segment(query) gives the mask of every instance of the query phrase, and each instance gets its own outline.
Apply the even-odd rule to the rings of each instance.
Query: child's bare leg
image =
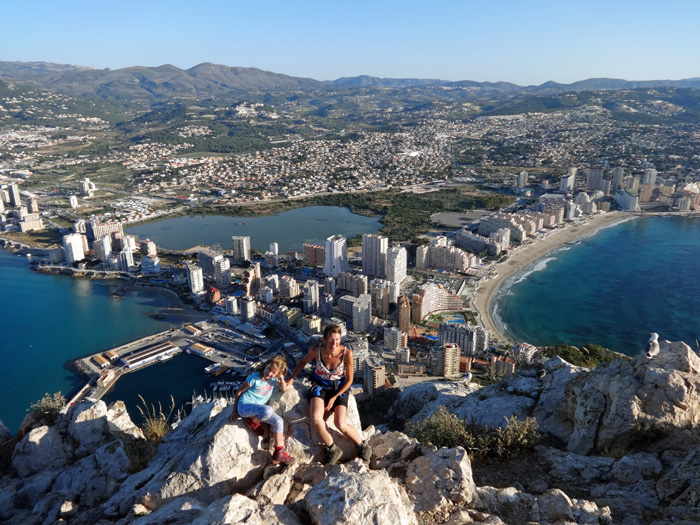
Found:
[[[274,433],[275,448],[284,446],[284,433],[280,432],[282,433]]]

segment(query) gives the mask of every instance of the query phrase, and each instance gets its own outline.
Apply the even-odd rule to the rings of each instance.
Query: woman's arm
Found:
[[[285,388],[291,386],[295,377],[303,370],[305,366],[313,360],[316,356],[315,347],[312,347],[309,351],[299,362],[292,373],[289,380],[286,381]]]

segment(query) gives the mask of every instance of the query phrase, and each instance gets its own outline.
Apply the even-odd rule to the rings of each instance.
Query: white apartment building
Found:
[[[134,261],[133,250],[127,247],[120,251],[118,255],[119,257],[119,265],[121,271],[130,271],[135,265]]]
[[[204,289],[203,271],[200,267],[193,263],[186,263],[188,286],[191,292],[196,294],[201,293]]]
[[[254,298],[248,295],[241,297],[240,307],[241,309],[241,318],[245,321],[253,320],[256,314],[257,306]]]
[[[346,238],[341,235],[335,235],[327,238],[326,242],[325,261],[323,272],[329,276],[336,277],[343,272],[349,272],[350,268],[347,253]]]
[[[384,278],[386,274],[387,255],[388,247],[388,238],[380,235],[368,234],[362,234],[362,273],[370,277]]]
[[[639,199],[637,194],[625,189],[621,189],[616,192],[615,197],[615,201],[620,207],[622,209],[626,211],[639,211],[639,207],[638,203]]]
[[[384,343],[386,350],[394,352],[399,352],[402,345],[403,335],[400,329],[396,327],[385,327],[384,332]]]
[[[310,279],[305,282],[303,290],[303,313],[313,313],[317,311],[319,307],[319,282],[313,279]]]
[[[158,274],[161,270],[159,257],[156,255],[147,255],[142,259],[141,264],[141,271],[146,274]]]
[[[368,294],[364,294],[358,297],[352,308],[353,327],[353,331],[358,332],[368,332],[371,325],[371,315],[372,311],[371,304],[371,296]]]
[[[280,294],[287,298],[294,298],[299,296],[301,292],[299,286],[297,282],[293,277],[287,275],[283,275],[281,279],[280,286]]]
[[[234,260],[239,261],[250,261],[250,236],[232,236],[232,244],[233,256]]]
[[[388,248],[387,254],[386,273],[386,280],[400,285],[406,276],[407,274],[407,253],[406,249],[398,245],[393,245]]]
[[[225,310],[227,314],[232,315],[238,315],[240,312],[239,304],[237,298],[233,296],[228,296],[225,300]]]
[[[515,219],[514,214],[497,213],[481,220],[478,231],[480,235],[488,236],[492,232],[502,228],[506,228],[510,230],[512,240],[520,242],[527,238],[527,234],[520,223]]]
[[[460,347],[465,355],[478,355],[487,352],[489,341],[489,331],[481,327],[459,323],[440,323],[438,330],[438,344],[442,345],[450,343],[455,343]]]
[[[76,261],[79,261],[85,258],[83,235],[77,233],[73,233],[63,236],[62,243],[65,253],[65,257],[68,264],[71,264]]]
[[[231,285],[231,281],[230,262],[228,258],[227,258],[220,255],[215,258],[213,262],[214,270],[214,278],[217,285],[223,287],[227,287]]]
[[[430,314],[443,311],[459,311],[464,309],[464,302],[458,295],[445,289],[442,285],[434,282],[428,282],[418,287],[411,300],[411,309],[413,322],[418,324]]]
[[[93,244],[93,250],[96,257],[104,262],[108,262],[108,261],[112,254],[112,244],[110,236],[104,236],[97,240]]]
[[[416,268],[430,268],[464,272],[469,268],[477,264],[475,256],[457,247],[440,244],[440,238],[431,244],[418,247],[416,253]]]

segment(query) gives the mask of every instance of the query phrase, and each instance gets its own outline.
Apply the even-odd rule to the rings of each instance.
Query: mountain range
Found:
[[[598,78],[583,80],[568,85],[549,81],[538,86],[521,86],[506,82],[449,81],[434,79],[395,79],[367,76],[345,77],[330,81],[320,81],[309,78],[294,77],[253,68],[233,67],[208,63],[203,63],[184,70],[169,64],[156,67],[136,66],[113,70],[42,62],[0,62],[0,78],[6,82],[23,84],[75,96],[98,96],[105,99],[116,100],[128,99],[165,100],[176,98],[206,98],[248,92],[319,91],[365,88],[391,88],[395,89],[432,87],[446,89],[467,89],[490,94],[499,93],[507,95],[520,92],[541,94],[571,91],[589,91],[668,87],[687,87],[700,88],[700,77],[678,80],[629,81],[620,79]]]

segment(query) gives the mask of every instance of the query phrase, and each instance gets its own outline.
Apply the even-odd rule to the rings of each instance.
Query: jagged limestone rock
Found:
[[[2,443],[13,438],[12,434],[5,424],[1,421],[0,422],[0,443]]]
[[[306,395],[311,385],[307,379],[293,383],[295,384],[283,394],[274,398],[270,404],[285,421],[285,430],[290,433],[286,445],[289,452],[299,462],[323,461],[325,456],[325,448],[321,444],[322,440],[311,423],[309,415],[309,402]],[[336,429],[333,413],[326,420],[334,441],[343,451],[342,462],[355,457],[357,453],[355,444]],[[347,423],[354,427],[360,435],[367,439],[372,432],[364,436],[355,398],[350,395],[346,416]]]
[[[51,468],[57,468],[66,464],[68,460],[64,447],[63,439],[55,426],[42,426],[32,430],[16,445],[12,458],[12,466],[22,478]]]
[[[408,466],[405,481],[406,487],[410,497],[414,504],[416,511],[421,512],[433,511],[443,507],[455,504],[468,503],[473,499],[476,489],[472,476],[471,463],[465,450],[460,447],[452,449],[442,448],[434,453],[416,458]]]
[[[283,505],[268,505],[260,507],[255,501],[240,494],[234,494],[211,503],[199,517],[193,521],[191,525],[220,525],[236,523],[244,523],[252,525],[278,524],[283,525],[301,525],[300,521],[292,511]]]
[[[304,499],[304,505],[314,523],[323,524],[341,524],[378,523],[414,525],[418,523],[406,491],[383,471],[372,471],[364,473],[342,473],[336,476],[330,476],[309,490]]]
[[[130,522],[134,525],[190,525],[196,518],[202,514],[204,508],[200,502],[195,499],[187,497],[182,497],[170,502],[157,510],[142,517],[138,517]]]

